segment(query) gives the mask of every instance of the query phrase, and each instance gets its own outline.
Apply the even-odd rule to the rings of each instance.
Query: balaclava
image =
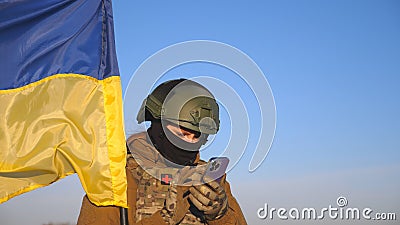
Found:
[[[205,134],[201,135],[198,142],[194,143],[187,142],[183,140],[171,132],[170,130],[163,126],[160,120],[152,120],[151,127],[146,130],[153,145],[158,151],[161,155],[171,162],[178,164],[182,166],[193,165],[199,152],[200,147],[205,143],[207,138]]]

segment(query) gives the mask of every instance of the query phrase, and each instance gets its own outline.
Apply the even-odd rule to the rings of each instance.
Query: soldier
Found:
[[[201,146],[205,144],[210,134],[216,134],[219,128],[219,108],[214,96],[203,86],[191,80],[181,79],[164,82],[158,86],[144,101],[142,107],[137,116],[138,122],[150,121],[151,125],[146,132],[135,134],[128,138],[127,143],[129,152],[126,165],[128,189],[128,216],[129,224],[179,224],[183,225],[206,224],[235,224],[239,225],[247,224],[237,202],[231,193],[229,184],[225,181],[226,174],[219,182],[203,175],[206,162],[200,160],[199,151]],[[89,224],[120,224],[120,215],[117,207],[98,207],[91,203],[85,195],[78,221],[78,225]]]

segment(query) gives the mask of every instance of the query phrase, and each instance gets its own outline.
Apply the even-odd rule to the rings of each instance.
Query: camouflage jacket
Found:
[[[130,225],[137,225],[141,224],[152,225],[161,225],[166,224],[162,218],[160,212],[160,208],[165,197],[164,193],[167,189],[160,184],[161,180],[153,178],[141,168],[142,166],[151,167],[157,164],[157,166],[164,163],[162,158],[154,147],[146,141],[146,133],[139,133],[130,137],[127,142],[134,158],[128,156],[126,169],[128,188],[127,192],[128,202],[128,217]],[[120,225],[119,216],[119,208],[112,206],[97,206],[91,203],[85,195],[82,202],[81,211],[78,220],[78,225],[101,225],[105,224]],[[229,183],[225,181],[225,191],[228,197],[228,210],[224,216],[216,220],[206,222],[205,224],[216,225],[245,225],[247,224],[240,208],[237,202],[231,193]],[[204,224],[195,219],[196,217],[187,213],[184,220],[181,224]],[[167,171],[161,170],[157,170],[156,175],[167,174],[173,175],[175,173],[168,168]],[[152,192],[148,198],[145,194],[140,193]],[[190,212],[188,207],[187,212]],[[197,160],[199,163],[199,156]]]

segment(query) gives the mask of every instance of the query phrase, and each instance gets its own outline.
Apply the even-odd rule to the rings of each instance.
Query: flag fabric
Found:
[[[115,49],[111,0],[42,0],[38,1],[26,0],[0,2],[0,173],[0,203],[25,192],[48,185],[70,174],[77,173],[83,187],[91,201],[97,205],[113,205],[127,207],[125,170],[126,150],[123,127],[121,86]]]

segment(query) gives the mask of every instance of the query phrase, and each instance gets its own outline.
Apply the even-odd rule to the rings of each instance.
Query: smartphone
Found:
[[[212,157],[207,164],[207,168],[205,172],[204,176],[207,176],[218,182],[220,182],[222,178],[226,171],[227,167],[229,163],[229,158],[225,157]]]

